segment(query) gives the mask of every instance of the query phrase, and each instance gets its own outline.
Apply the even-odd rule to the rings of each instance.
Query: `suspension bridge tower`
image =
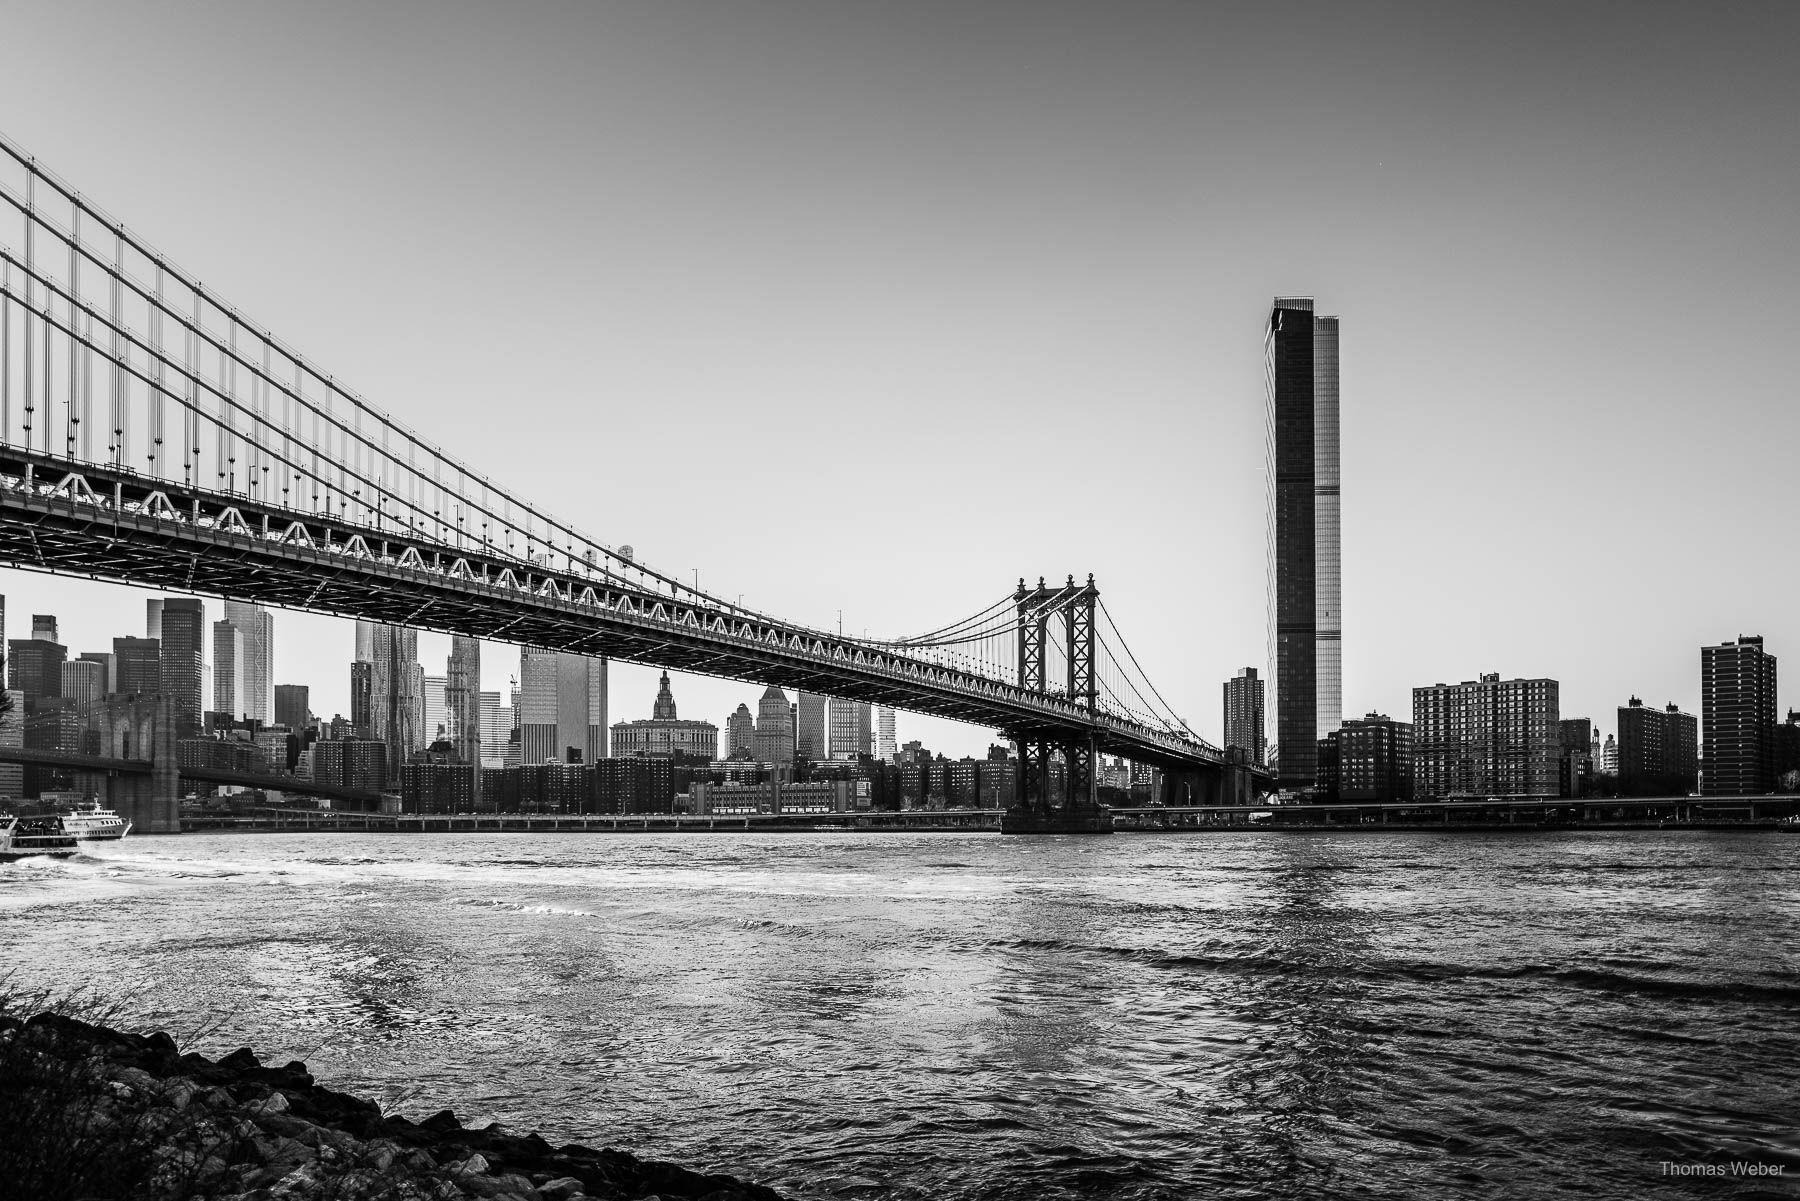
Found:
[[[1063,587],[1047,587],[1041,576],[1035,589],[1028,588],[1022,578],[1014,595],[1018,644],[1018,684],[1021,689],[1041,695],[1060,695],[1084,709],[1094,719],[1086,730],[1078,733],[1020,728],[1011,732],[1018,756],[1018,778],[1015,805],[1002,816],[1003,833],[1112,833],[1112,815],[1097,796],[1098,736],[1095,615],[1099,592],[1090,573],[1084,585],[1077,585],[1071,574]],[[1053,621],[1060,625],[1064,672],[1061,680],[1051,681],[1049,668]],[[1054,789],[1056,764],[1062,765],[1062,789]]]

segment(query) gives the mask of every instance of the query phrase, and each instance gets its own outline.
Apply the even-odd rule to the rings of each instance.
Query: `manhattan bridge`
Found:
[[[1196,802],[1267,786],[1267,775],[1202,740],[1165,702],[1108,614],[1092,576],[1019,582],[979,613],[908,638],[851,638],[743,607],[632,560],[453,457],[370,404],[0,136],[0,563],[19,568],[265,604],[769,684],[955,719],[999,730],[1016,744],[1020,775],[1011,829],[1098,829],[1106,820],[1096,801],[1096,770],[1102,753],[1158,766]],[[1064,763],[1065,793],[1053,796],[1051,760]]]

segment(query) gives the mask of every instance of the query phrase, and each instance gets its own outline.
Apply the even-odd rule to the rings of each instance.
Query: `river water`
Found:
[[[85,987],[128,1000],[131,1017],[216,1054],[247,1044],[272,1063],[303,1058],[322,1081],[418,1119],[436,1111],[742,1175],[801,1198],[946,1199],[1800,1195],[1800,836],[1732,833],[1378,834],[1273,833],[1046,838],[822,832],[768,835],[203,835],[97,844],[73,861],[0,864],[0,945],[15,986]],[[1775,1177],[1692,1175],[1736,1164],[1784,1169]]]

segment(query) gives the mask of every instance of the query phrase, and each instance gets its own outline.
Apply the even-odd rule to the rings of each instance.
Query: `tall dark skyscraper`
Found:
[[[1763,795],[1774,788],[1774,752],[1777,674],[1775,657],[1765,652],[1761,636],[1739,637],[1736,642],[1702,647],[1702,708],[1704,747],[1702,794],[1710,796]]]
[[[204,670],[205,623],[204,604],[200,599],[168,598],[151,604],[160,603],[161,690],[169,697],[171,714],[179,737],[193,736],[200,731],[203,708],[202,685]]]
[[[67,659],[67,648],[51,639],[36,637],[28,640],[12,639],[7,648],[7,687],[24,693],[28,711],[34,711],[39,702],[62,697],[62,668]]]
[[[1339,478],[1338,371],[1339,319],[1314,316],[1311,298],[1275,298],[1265,338],[1268,440],[1269,635],[1279,779],[1284,786],[1303,787],[1316,782],[1318,742],[1340,726],[1342,711],[1341,650],[1342,629]]]
[[[274,689],[276,722],[298,732],[307,727],[310,710],[310,690],[308,685],[276,685]]]
[[[121,694],[154,693],[161,691],[161,649],[159,640],[152,638],[118,637],[113,640],[113,655],[115,662],[114,690]]]

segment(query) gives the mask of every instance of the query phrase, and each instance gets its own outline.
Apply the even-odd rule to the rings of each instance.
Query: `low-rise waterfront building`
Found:
[[[593,763],[544,763],[480,769],[478,791],[466,802],[479,812],[575,815],[611,815],[672,812],[674,808],[673,772],[669,760],[644,757],[603,759]],[[403,786],[402,809],[408,812],[444,812],[427,806],[462,801],[463,794],[455,788],[436,791],[436,776],[421,773],[410,795]],[[475,776],[467,767],[456,765],[473,783]]]
[[[783,782],[777,779],[754,784],[718,784],[697,780],[690,787],[690,808],[693,813],[723,816],[768,813],[840,813],[868,809],[868,791],[855,786],[860,782],[847,779],[822,780],[803,783]]]

